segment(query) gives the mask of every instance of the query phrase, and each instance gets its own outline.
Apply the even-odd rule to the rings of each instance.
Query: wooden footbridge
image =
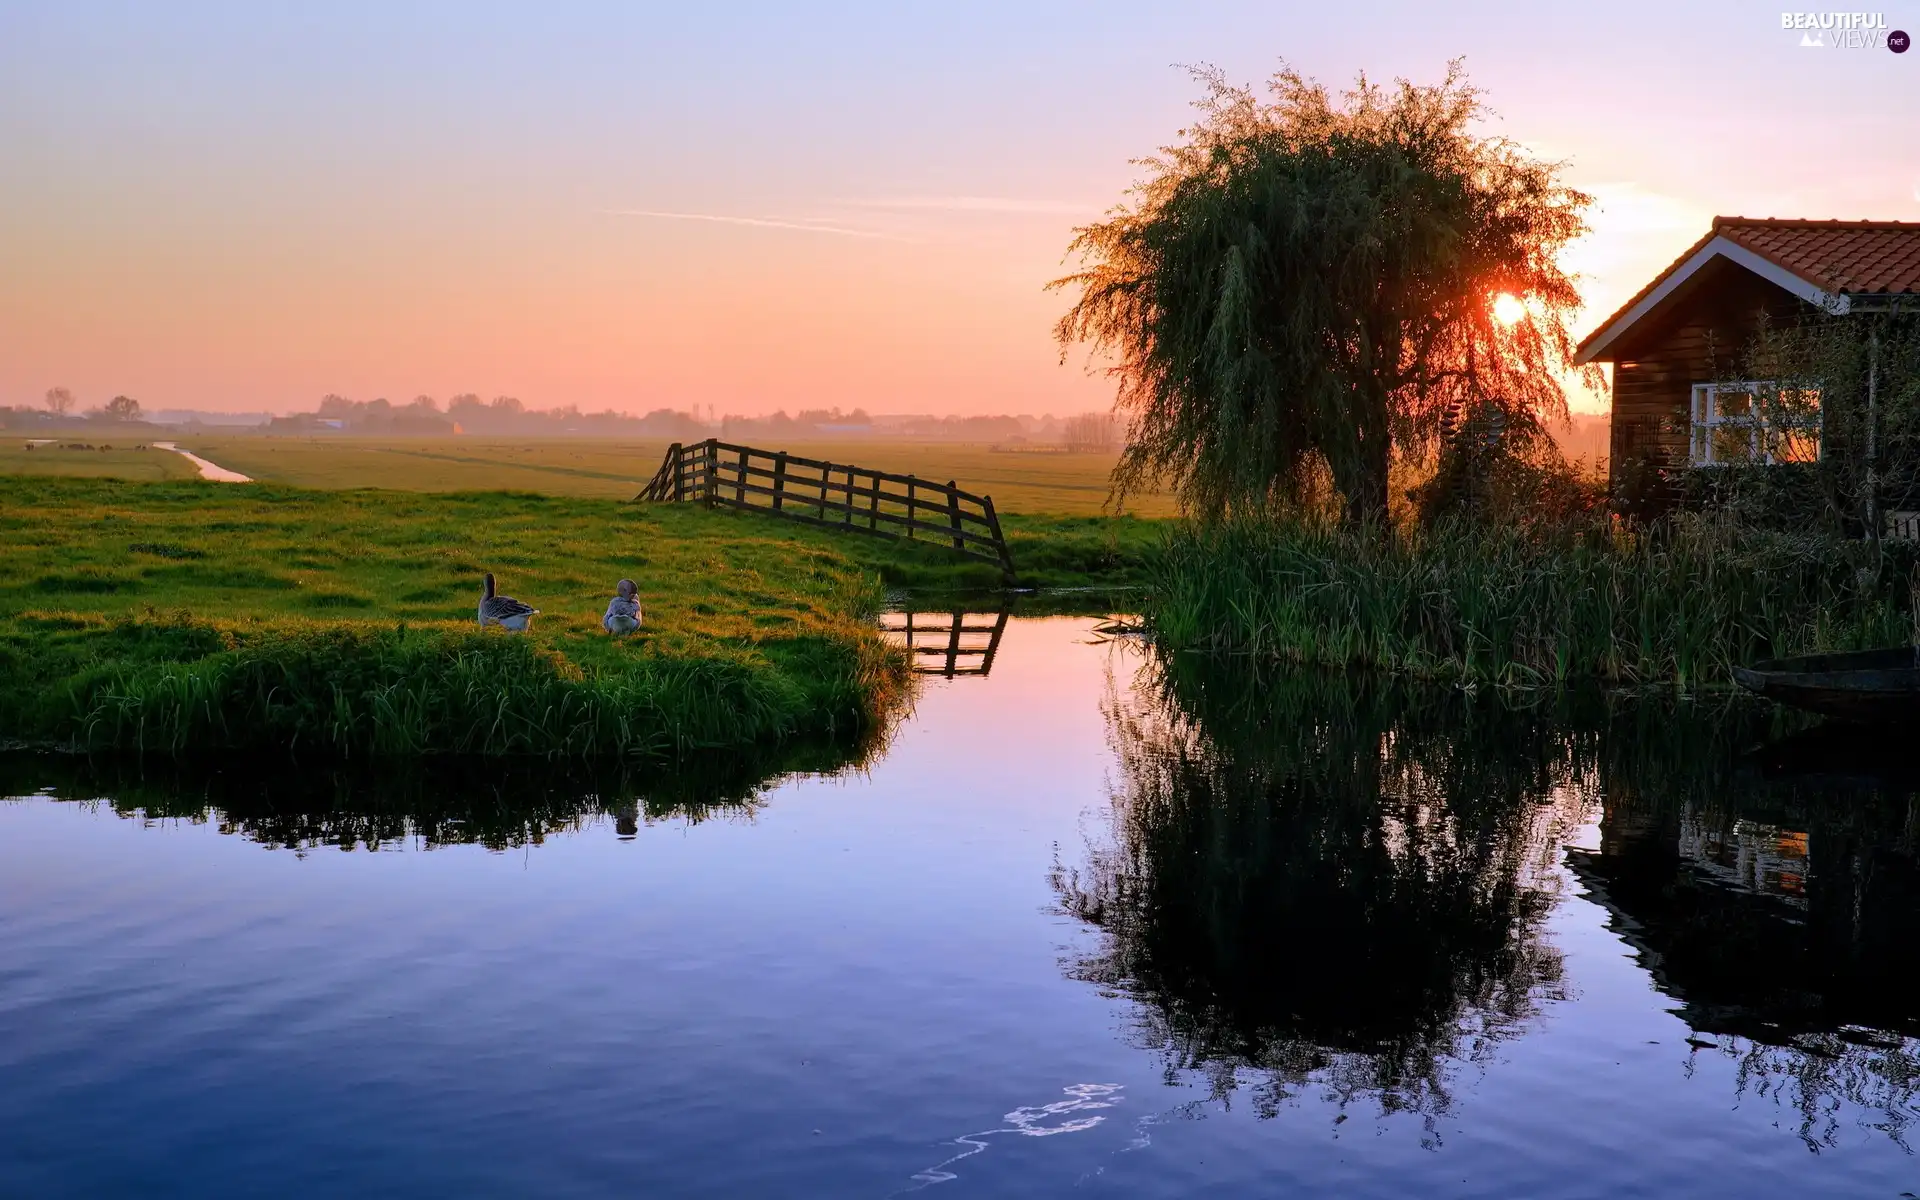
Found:
[[[965,491],[950,480],[945,484],[853,465],[833,463],[708,439],[699,443],[670,445],[659,468],[636,501],[688,501],[761,512],[826,528],[897,539],[921,540],[948,545],[957,553],[996,564],[1010,583],[1016,574],[991,498]]]

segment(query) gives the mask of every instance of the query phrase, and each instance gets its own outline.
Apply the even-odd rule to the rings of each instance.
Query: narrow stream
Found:
[[[158,441],[153,443],[156,448],[170,451],[179,454],[195,465],[202,478],[213,481],[239,483],[253,482],[251,477],[219,466],[186,450],[179,448],[175,443],[168,441]]]
[[[857,769],[754,780],[586,778],[539,764],[272,770],[1,759],[0,899],[0,1195],[973,1196],[1867,1196],[1893,1200],[1919,1190],[1920,1001],[1907,984],[1920,943],[1919,782],[1815,736],[1778,741],[1766,713],[1587,701],[1533,708],[1358,680],[1169,664],[1080,618],[913,620],[925,691],[881,754]]]

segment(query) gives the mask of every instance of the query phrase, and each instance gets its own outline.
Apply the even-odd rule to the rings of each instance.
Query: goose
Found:
[[[611,600],[603,617],[603,627],[610,633],[617,635],[632,633],[640,627],[642,619],[641,609],[636,597],[637,587],[631,579],[621,579],[617,585],[615,597]]]
[[[524,632],[527,628],[530,617],[540,611],[512,598],[496,594],[494,575],[489,571],[485,574],[482,598],[478,607],[479,624],[484,627],[490,624],[496,624],[511,632]]]

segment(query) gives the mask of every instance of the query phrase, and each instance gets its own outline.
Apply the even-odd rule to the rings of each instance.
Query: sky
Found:
[[[1920,52],[1801,47],[1776,8],[1750,3],[1477,4],[1061,3],[699,5],[410,3],[232,4],[0,0],[0,404],[37,404],[49,386],[71,387],[84,407],[125,392],[151,409],[308,410],[329,391],[355,398],[513,394],[530,405],[758,414],[830,406],[885,412],[1066,414],[1108,407],[1114,389],[1076,352],[1063,363],[1050,331],[1068,300],[1043,286],[1073,266],[1062,258],[1075,226],[1099,218],[1141,174],[1132,161],[1175,139],[1199,90],[1180,64],[1215,64],[1237,81],[1261,82],[1284,61],[1332,85],[1368,74],[1435,83],[1458,56],[1495,111],[1487,128],[1566,164],[1567,180],[1596,196],[1591,235],[1567,253],[1587,299],[1583,334],[1707,229],[1713,215],[1920,219]],[[1888,28],[1920,31],[1920,0],[1884,10]]]

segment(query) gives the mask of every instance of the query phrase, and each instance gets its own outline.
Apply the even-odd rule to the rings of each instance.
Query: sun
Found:
[[[1510,293],[1501,293],[1494,298],[1492,310],[1494,318],[1501,324],[1509,326],[1516,324],[1528,315],[1523,302]]]

